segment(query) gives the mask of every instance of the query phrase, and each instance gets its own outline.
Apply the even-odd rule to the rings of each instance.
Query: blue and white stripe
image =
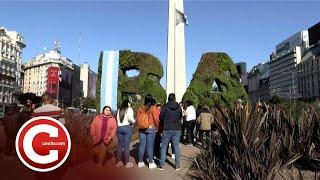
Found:
[[[116,110],[117,108],[117,98],[118,78],[119,58],[119,51],[104,51],[103,54],[102,71],[101,80],[101,84],[100,109],[102,110],[104,106],[109,106],[113,109],[111,110]]]

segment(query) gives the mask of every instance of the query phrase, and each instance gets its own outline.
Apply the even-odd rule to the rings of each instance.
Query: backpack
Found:
[[[140,113],[139,111],[140,115],[138,121],[137,121],[139,129],[145,129],[149,128],[150,122],[149,123],[150,115],[150,109],[147,111],[143,110],[145,109],[144,108],[140,109]]]

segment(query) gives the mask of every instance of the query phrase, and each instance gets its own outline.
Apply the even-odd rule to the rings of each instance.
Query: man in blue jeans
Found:
[[[175,94],[171,93],[170,95],[169,93],[168,101],[163,107],[160,114],[160,126],[163,131],[162,134],[162,140],[161,151],[160,164],[157,169],[164,170],[164,164],[166,157],[166,152],[168,144],[172,139],[172,143],[175,156],[175,168],[176,170],[180,170],[180,151],[179,147],[181,132],[181,127],[182,111],[179,105],[176,101],[175,98]]]

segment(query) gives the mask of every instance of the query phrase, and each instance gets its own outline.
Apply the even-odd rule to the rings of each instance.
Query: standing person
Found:
[[[57,106],[56,106],[52,104],[53,100],[52,96],[48,93],[44,93],[42,96],[42,99],[43,105],[33,110],[32,117],[44,116],[48,116],[54,118],[58,120],[63,124],[65,124],[64,115],[63,110]]]
[[[131,168],[133,165],[133,163],[129,162],[129,159],[130,151],[129,151],[132,134],[132,129],[131,125],[135,123],[134,114],[133,110],[129,101],[125,99],[122,103],[120,108],[117,113],[117,135],[118,139],[117,158],[117,162],[116,166],[119,167],[123,165],[122,161],[122,157],[124,157],[124,161],[126,169],[127,168]],[[124,153],[124,156],[121,155]]]
[[[193,107],[193,102],[189,100],[190,101],[186,101],[186,104],[187,108],[185,113],[186,113],[187,130],[187,146],[195,145],[194,138],[194,132],[193,132],[195,127],[196,115],[196,111],[194,105]]]
[[[160,124],[158,130],[156,133],[154,147],[154,155],[156,159],[160,159],[160,152],[161,136],[161,130],[162,128]],[[158,112],[158,116],[160,116],[161,108],[161,104],[156,104],[156,107],[158,111],[156,112]]]
[[[157,169],[164,170],[164,164],[166,157],[166,152],[168,144],[172,139],[172,141],[175,157],[175,168],[176,170],[180,170],[180,152],[179,145],[181,133],[181,125],[182,111],[179,105],[175,100],[175,94],[171,93],[170,95],[169,93],[168,101],[161,110],[160,117],[161,124],[163,125],[163,133],[162,138],[161,155],[160,164]]]
[[[33,104],[32,100],[28,99],[27,100],[27,101],[25,105],[20,109],[20,112],[30,112],[31,113],[35,108],[35,104]]]
[[[194,140],[196,143],[198,139],[199,141],[200,137],[200,125],[197,123],[195,123],[195,132],[194,130],[195,134],[194,132],[195,136]],[[197,109],[196,110],[196,119],[198,119],[198,118],[202,112],[202,111],[204,107],[203,105],[198,105]]]
[[[137,122],[139,129],[139,140],[138,163],[138,167],[140,168],[146,165],[143,161],[144,154],[146,148],[148,158],[149,168],[149,169],[153,169],[156,168],[156,164],[154,162],[153,157],[154,149],[153,151],[154,145],[155,135],[159,127],[159,114],[157,108],[153,105],[152,105],[154,101],[152,95],[148,94],[147,96],[146,94],[144,101],[144,105],[139,108],[137,114]]]
[[[199,137],[202,143],[203,148],[206,149],[207,146],[208,148],[208,139],[210,134],[211,128],[212,123],[213,125],[214,119],[213,115],[212,115],[207,107],[205,107],[198,118],[197,119],[197,124],[199,124],[199,128],[200,132],[199,133]],[[204,139],[204,134],[206,137],[206,142]]]
[[[180,142],[183,143],[185,143],[185,139],[186,133],[185,134],[186,128],[186,123],[187,125],[186,120],[186,116],[184,104],[183,102],[180,102],[179,105],[181,107],[182,113],[182,118],[181,122],[182,120],[181,135]]]
[[[116,133],[116,131],[117,127],[115,118],[112,115],[111,107],[107,106],[105,106],[102,111],[102,114],[96,116],[91,125],[90,133],[93,141],[93,150],[95,154],[98,158],[98,167],[103,167],[103,161],[104,161],[108,146],[112,140]]]
[[[5,134],[6,134],[6,142],[5,155],[11,155],[11,154],[15,148],[15,139],[21,125],[22,125],[20,121],[21,120],[21,116],[19,112],[19,109],[16,104],[11,104],[8,110],[5,115],[3,122]]]

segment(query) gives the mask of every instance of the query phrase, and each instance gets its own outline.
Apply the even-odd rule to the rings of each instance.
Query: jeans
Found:
[[[165,130],[163,131],[162,140],[161,153],[160,166],[163,166],[166,158],[166,152],[169,141],[172,140],[172,145],[174,150],[175,158],[175,165],[178,166],[180,165],[180,151],[179,147],[181,132],[181,130]]]
[[[194,136],[195,138],[194,132],[195,124],[195,120],[189,120],[191,121],[187,121],[187,144],[192,144],[190,143],[194,144]]]
[[[154,156],[160,159],[160,149],[161,139],[161,135],[158,131],[155,136],[154,151]]]
[[[147,149],[147,155],[149,163],[152,163],[153,161],[153,155],[154,143],[156,131],[155,128],[149,128],[146,130],[139,130],[139,143],[138,160],[139,162],[143,162],[144,152],[145,154],[145,149]]]
[[[117,162],[122,161],[122,153],[124,153],[124,162],[127,163],[129,162],[129,156],[130,152],[129,151],[131,138],[132,136],[132,129],[129,124],[126,126],[118,126],[117,131],[118,142],[117,153]]]

